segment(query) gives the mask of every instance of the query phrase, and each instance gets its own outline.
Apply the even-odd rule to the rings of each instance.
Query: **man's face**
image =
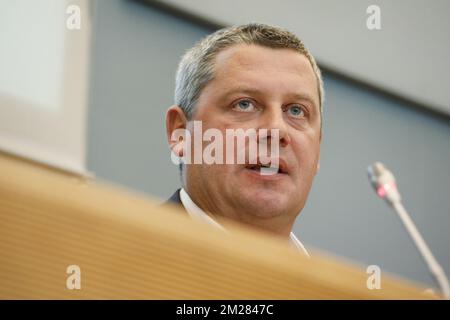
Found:
[[[241,220],[250,220],[257,217],[262,219],[285,215],[286,221],[294,220],[304,205],[314,177],[318,169],[321,133],[318,87],[316,78],[310,63],[306,57],[291,49],[275,49],[252,45],[236,45],[221,52],[216,56],[215,63],[214,78],[202,91],[193,117],[186,127],[192,131],[192,120],[202,121],[203,131],[212,128],[219,129],[225,138],[225,129],[279,129],[279,161],[285,172],[266,176],[244,164],[192,164],[186,166],[186,181],[188,193],[208,211],[213,213],[228,210],[230,215],[239,215]]]

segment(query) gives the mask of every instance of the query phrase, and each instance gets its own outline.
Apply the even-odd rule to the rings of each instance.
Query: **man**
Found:
[[[182,204],[190,216],[196,217],[219,227],[221,219],[229,219],[286,239],[306,254],[304,247],[291,231],[296,218],[304,206],[314,178],[319,169],[323,92],[321,73],[313,57],[295,35],[283,29],[262,24],[249,24],[222,29],[210,35],[198,43],[183,56],[176,75],[175,105],[169,108],[166,115],[166,126],[169,144],[173,154],[181,158],[189,156],[181,166],[182,188],[175,193],[169,201]],[[270,145],[275,143],[279,146],[276,160],[279,165],[273,174],[262,174],[262,165],[256,155],[256,164],[248,162],[253,155],[246,156],[246,163],[193,163],[191,158],[193,145],[191,139],[176,139],[173,134],[181,129],[193,134],[196,121],[202,123],[202,132],[213,129],[225,135],[226,129],[255,129],[261,132],[264,128],[268,134],[258,136],[258,143],[264,140]],[[203,141],[201,147],[205,148],[207,144]]]

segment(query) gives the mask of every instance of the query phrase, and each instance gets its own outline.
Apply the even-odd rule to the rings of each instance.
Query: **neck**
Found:
[[[242,208],[236,208],[218,200],[212,200],[213,196],[198,194],[198,190],[187,189],[184,186],[184,189],[193,202],[209,216],[217,222],[231,220],[257,230],[270,234],[270,235],[289,240],[291,231],[295,220],[295,215],[292,219],[291,215],[280,214],[270,217],[262,217],[256,216],[250,212],[243,211]]]

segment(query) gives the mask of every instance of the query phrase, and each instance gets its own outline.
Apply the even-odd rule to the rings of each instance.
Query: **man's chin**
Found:
[[[254,189],[247,193],[245,192],[241,194],[242,200],[246,202],[246,206],[253,215],[261,217],[267,217],[267,218],[285,214],[288,209],[289,205],[289,199],[288,195],[280,190],[270,189],[266,189],[263,188],[259,189]]]

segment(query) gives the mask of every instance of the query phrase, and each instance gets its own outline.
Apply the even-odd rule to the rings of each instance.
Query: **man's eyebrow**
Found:
[[[294,100],[302,100],[310,102],[313,106],[313,107],[317,107],[317,104],[315,100],[310,94],[304,93],[296,93],[291,96],[291,98]]]
[[[227,97],[231,95],[236,93],[253,94],[261,94],[263,91],[256,88],[241,86],[237,86],[239,87],[234,87],[228,90],[227,90],[222,94],[220,95],[223,97]]]

